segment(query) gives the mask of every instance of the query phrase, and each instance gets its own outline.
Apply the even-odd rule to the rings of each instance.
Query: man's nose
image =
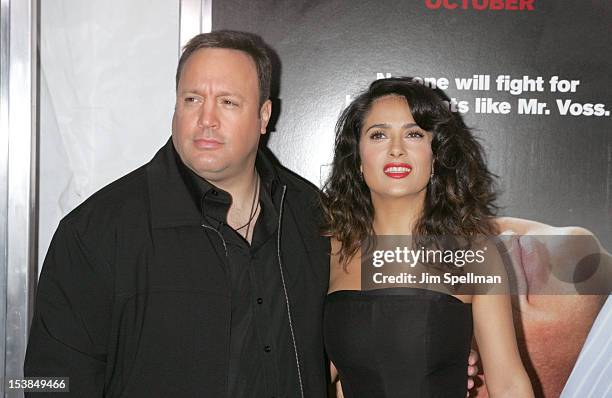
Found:
[[[215,104],[213,101],[206,101],[202,106],[199,114],[198,121],[198,125],[205,128],[215,128],[219,126],[218,116]]]

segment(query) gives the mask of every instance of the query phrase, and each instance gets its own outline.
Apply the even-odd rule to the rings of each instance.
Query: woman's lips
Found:
[[[412,166],[408,164],[404,163],[389,163],[384,166],[383,171],[387,176],[395,179],[399,179],[404,178],[410,174],[412,170]]]
[[[215,139],[209,139],[203,138],[201,139],[196,139],[193,141],[196,148],[199,149],[216,149],[222,146],[224,144],[223,143]]]

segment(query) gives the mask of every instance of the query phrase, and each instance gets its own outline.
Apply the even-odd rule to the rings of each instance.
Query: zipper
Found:
[[[225,263],[225,267],[229,270],[228,257],[228,252],[226,243],[222,235],[218,230],[211,226],[205,224],[201,224],[202,227],[213,231],[219,236],[223,245],[224,249],[225,258],[223,262]],[[229,394],[229,359],[231,355],[230,350],[230,345],[228,342],[227,352],[228,364],[228,368],[226,372],[226,379],[225,386],[226,395]],[[227,329],[229,332],[229,342],[231,342],[231,326],[232,318],[231,313],[232,293],[231,289],[232,288],[228,289],[228,294],[230,309],[229,323]],[[231,278],[230,280],[230,286],[231,284]]]
[[[205,224],[202,224],[201,226],[208,229],[213,230],[220,238],[223,244],[225,256],[227,259],[228,255],[228,252],[226,243],[224,239],[219,231],[213,227]]]
[[[283,185],[283,190],[280,203],[278,223],[277,234],[277,254],[282,285],[286,304],[290,333],[294,351],[296,361],[298,378],[301,398],[304,398],[304,392],[299,358],[292,319],[290,304],[286,285],[282,263],[280,247],[281,245],[281,230],[283,210],[284,201],[286,193],[286,185]]]

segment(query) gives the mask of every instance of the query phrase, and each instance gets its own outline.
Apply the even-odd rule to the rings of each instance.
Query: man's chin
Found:
[[[217,181],[222,181],[227,178],[232,174],[229,170],[229,165],[225,162],[221,161],[215,157],[209,157],[204,158],[200,157],[194,161],[187,165],[194,173],[210,182]]]
[[[552,397],[559,396],[572,370],[593,323],[603,303],[604,296],[580,295],[531,295],[521,301],[520,308],[517,302],[513,302],[514,310],[514,320],[519,350],[525,367],[530,377],[537,396]]]

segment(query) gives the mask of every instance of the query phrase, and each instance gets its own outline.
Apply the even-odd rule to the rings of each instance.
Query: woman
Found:
[[[533,393],[517,349],[508,294],[477,295],[467,289],[446,292],[430,285],[428,290],[406,287],[387,289],[362,290],[361,244],[376,235],[421,236],[411,240],[415,246],[439,247],[440,237],[449,235],[478,249],[477,236],[495,236],[493,176],[486,167],[480,146],[461,121],[433,91],[406,77],[377,80],[347,107],[337,123],[333,170],[324,190],[325,231],[333,237],[329,292],[326,303],[324,326],[325,344],[333,366],[337,368],[345,397],[465,397],[465,366],[472,337],[472,325],[479,349],[491,397],[532,397]],[[494,255],[488,255],[490,263],[499,264]],[[432,273],[445,267],[431,265]]]

